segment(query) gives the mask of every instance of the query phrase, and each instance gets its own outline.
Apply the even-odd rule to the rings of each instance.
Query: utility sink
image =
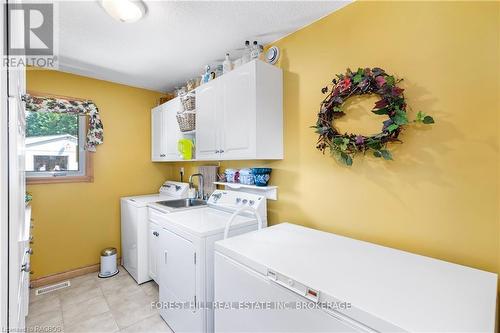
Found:
[[[176,200],[162,201],[156,203],[170,208],[178,209],[181,209],[193,207],[204,206],[208,204],[205,200],[197,199],[178,199],[180,200]]]

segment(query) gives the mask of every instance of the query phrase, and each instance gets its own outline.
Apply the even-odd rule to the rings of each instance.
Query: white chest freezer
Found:
[[[221,241],[215,243],[215,332],[438,332],[494,332],[497,275],[487,272],[393,249],[287,223],[283,223],[264,229]]]

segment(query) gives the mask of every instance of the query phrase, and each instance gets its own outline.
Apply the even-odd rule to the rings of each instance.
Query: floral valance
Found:
[[[88,100],[75,100],[53,97],[43,97],[26,94],[22,98],[26,105],[26,111],[35,112],[46,112],[65,113],[89,116],[89,124],[85,146],[88,151],[95,152],[96,146],[103,143],[103,128],[98,109],[92,101]]]

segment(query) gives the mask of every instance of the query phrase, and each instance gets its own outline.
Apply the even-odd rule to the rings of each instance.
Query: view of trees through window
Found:
[[[29,112],[26,116],[26,137],[68,134],[78,137],[78,115],[65,114],[45,112]]]

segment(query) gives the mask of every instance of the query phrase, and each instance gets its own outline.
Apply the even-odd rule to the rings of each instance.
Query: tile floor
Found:
[[[120,266],[120,273],[113,277],[105,279],[98,278],[96,272],[72,279],[70,287],[39,296],[35,296],[35,289],[31,290],[30,298],[29,313],[26,324],[30,332],[42,331],[49,332],[172,332],[165,322],[161,318],[157,309],[152,308],[151,303],[158,301],[158,287],[153,281],[138,286],[134,279]]]

